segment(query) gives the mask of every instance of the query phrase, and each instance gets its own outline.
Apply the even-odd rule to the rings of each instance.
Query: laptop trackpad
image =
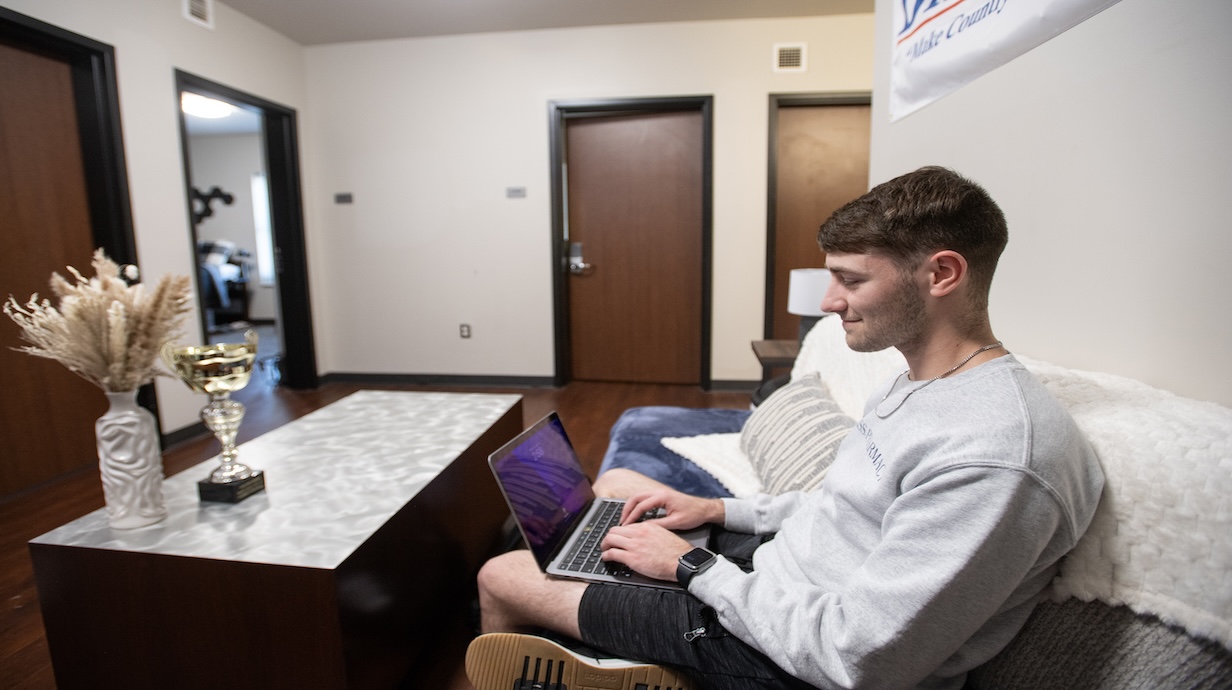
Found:
[[[681,537],[695,547],[700,547],[705,548],[710,545],[708,544],[711,530],[709,525],[704,525],[690,530],[675,532]]]

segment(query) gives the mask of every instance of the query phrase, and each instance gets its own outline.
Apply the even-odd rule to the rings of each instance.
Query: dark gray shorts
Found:
[[[773,688],[806,688],[810,686],[788,675],[762,654],[729,633],[719,624],[714,610],[686,592],[632,586],[592,584],[585,591],[579,609],[579,624],[585,644],[617,656],[671,666],[684,671],[704,688],[724,689]],[[711,539],[711,548],[749,571],[753,550],[763,542],[764,538],[717,530]]]

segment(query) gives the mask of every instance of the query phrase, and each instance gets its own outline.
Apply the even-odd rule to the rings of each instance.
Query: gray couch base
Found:
[[[1232,653],[1218,642],[1191,637],[1183,629],[1166,624],[1153,616],[1137,614],[1126,607],[1070,599],[1060,603],[1047,601],[1038,605],[1023,628],[1006,649],[969,674],[967,687],[976,690],[1080,689],[1085,690],[1227,690],[1232,687]]]

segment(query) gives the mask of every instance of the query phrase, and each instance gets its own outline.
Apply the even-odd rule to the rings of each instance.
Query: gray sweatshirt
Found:
[[[870,398],[864,417],[842,443],[828,476],[816,492],[726,500],[727,529],[777,536],[754,553],[755,571],[747,574],[723,559],[692,581],[689,591],[717,610],[722,625],[793,675],[822,688],[961,688],[967,671],[992,657],[1017,633],[1058,568],[1058,562],[1088,527],[1101,493],[1104,480],[1095,455],[1067,412],[1016,359],[1006,356],[920,389],[882,420],[917,384],[903,377],[887,383]]]

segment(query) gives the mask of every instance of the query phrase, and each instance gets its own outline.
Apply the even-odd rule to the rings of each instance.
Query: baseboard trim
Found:
[[[320,376],[320,384],[335,383],[360,384],[431,385],[453,385],[475,387],[509,387],[526,388],[555,387],[553,377],[485,376],[477,376],[450,374],[379,374],[335,372]]]
[[[480,387],[523,387],[527,388],[556,387],[554,377],[478,376],[451,374],[380,374],[336,372],[322,375],[320,383],[432,385],[454,385]],[[754,392],[762,383],[756,380],[713,380],[707,390],[729,392]]]
[[[201,421],[182,428],[181,428],[161,436],[161,446],[164,451],[169,448],[184,442],[197,439],[203,435],[209,434],[209,431]]]
[[[555,380],[551,377],[488,376],[478,376],[447,374],[381,374],[337,372],[320,376],[318,385],[333,383],[356,384],[415,385],[444,385],[483,388],[555,388]],[[200,437],[209,433],[204,423],[198,422],[160,436],[162,450]],[[714,380],[707,390],[727,392],[754,393],[761,382],[753,380]]]
[[[756,390],[760,386],[760,381],[752,380],[712,380],[709,390],[715,391],[732,392],[746,392],[750,393]]]

